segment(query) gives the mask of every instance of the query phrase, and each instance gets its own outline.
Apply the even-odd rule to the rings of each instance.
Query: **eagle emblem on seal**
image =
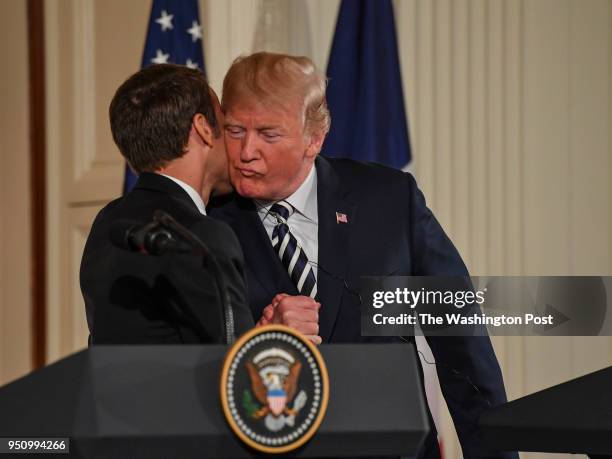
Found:
[[[243,405],[250,417],[256,420],[263,419],[266,427],[271,431],[275,432],[283,429],[286,425],[293,426],[295,422],[295,417],[304,406],[307,400],[306,392],[302,390],[298,394],[300,372],[303,365],[291,353],[278,347],[274,347],[262,351],[255,355],[250,361],[246,362],[246,367],[250,380],[250,390],[245,390],[243,394]]]

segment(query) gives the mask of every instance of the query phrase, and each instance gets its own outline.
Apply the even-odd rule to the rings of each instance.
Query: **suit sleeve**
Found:
[[[516,453],[502,453],[490,454],[483,450],[477,427],[478,418],[484,409],[507,402],[501,371],[489,338],[485,336],[425,336],[436,361],[436,367],[443,394],[454,422],[462,446],[464,458],[494,457],[505,458],[517,458]],[[470,276],[458,252],[426,204],[425,199],[412,176],[407,174],[410,200],[409,226],[412,230],[413,275],[428,276]]]

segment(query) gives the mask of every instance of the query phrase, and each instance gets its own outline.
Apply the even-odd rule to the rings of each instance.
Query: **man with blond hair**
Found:
[[[250,306],[254,317],[260,324],[281,323],[298,329],[316,343],[373,343],[402,341],[397,337],[361,337],[360,284],[362,276],[402,275],[407,276],[468,276],[467,270],[457,251],[431,212],[411,175],[379,165],[323,157],[318,155],[330,126],[330,117],[325,100],[325,78],[308,58],[268,53],[257,53],[235,60],[224,79],[222,105],[225,116],[225,138],[230,177],[237,194],[211,210],[211,215],[224,220],[234,229],[245,254]],[[501,372],[488,337],[427,337],[439,365],[438,372],[443,391],[455,423],[465,458],[483,457],[476,426],[479,413],[488,406],[503,403],[506,399]],[[418,457],[440,457],[435,426],[429,414],[431,430]]]

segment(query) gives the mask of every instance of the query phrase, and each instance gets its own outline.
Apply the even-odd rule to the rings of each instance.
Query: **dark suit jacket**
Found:
[[[324,343],[396,342],[399,338],[361,337],[360,298],[352,292],[360,290],[360,276],[413,275],[467,276],[468,272],[457,251],[429,209],[411,174],[381,166],[319,156],[316,161],[318,184],[318,298],[322,305],[319,314],[320,334]],[[438,364],[437,369],[443,392],[456,426],[466,458],[482,457],[475,425],[480,412],[490,404],[495,405],[507,401],[501,373],[489,339],[485,337],[429,337],[428,341]],[[260,318],[262,310],[278,292],[297,294],[296,289],[275,252],[252,202],[235,196],[226,202],[214,204],[210,216],[224,220],[235,230],[245,255],[250,304],[255,320]],[[431,431],[419,457],[438,457],[439,453],[434,425],[430,415]],[[347,214],[348,224],[337,224],[336,212]],[[450,368],[458,370],[463,376],[457,376]],[[467,381],[469,377],[478,390]]]
[[[92,344],[157,344],[223,342],[225,337],[223,313],[213,276],[203,265],[201,257],[189,254],[165,254],[161,256],[151,256],[118,248],[110,242],[109,231],[116,221],[127,220],[143,223],[151,222],[155,209],[163,209],[203,241],[217,258],[232,300],[237,335],[252,327],[253,323],[247,303],[242,251],[233,231],[224,223],[202,215],[187,193],[170,179],[157,174],[143,173],[130,193],[110,203],[99,212],[93,224],[85,247],[81,264],[80,279]]]

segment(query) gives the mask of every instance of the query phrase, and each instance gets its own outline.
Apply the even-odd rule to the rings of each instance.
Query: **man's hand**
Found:
[[[263,309],[262,316],[256,326],[261,326],[271,324],[281,324],[293,328],[302,333],[315,344],[319,344],[323,341],[319,335],[319,319],[318,312],[321,305],[312,298],[305,296],[292,296],[282,293],[275,296],[270,304]]]

